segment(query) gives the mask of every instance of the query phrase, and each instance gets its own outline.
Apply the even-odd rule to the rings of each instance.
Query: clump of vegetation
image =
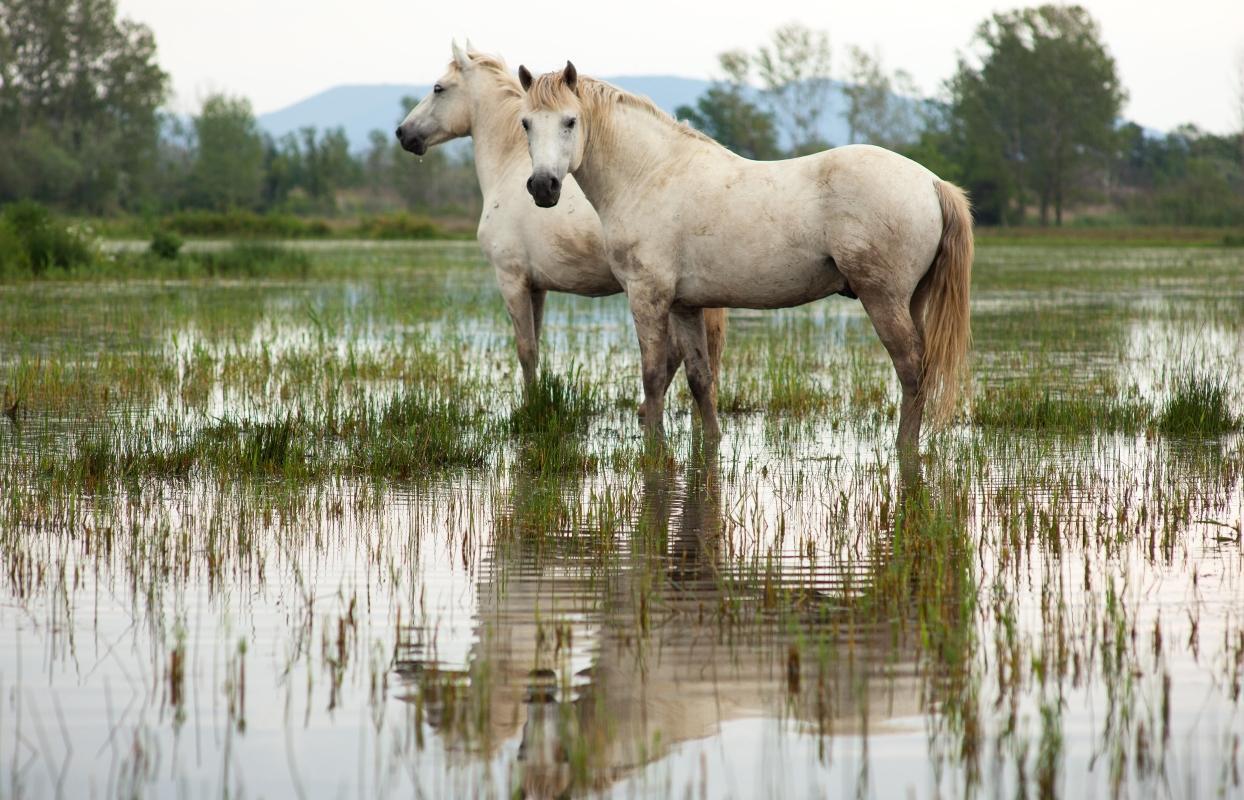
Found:
[[[177,260],[183,245],[183,239],[172,231],[162,229],[155,231],[148,250],[158,258],[166,260]]]
[[[973,407],[973,422],[978,425],[1014,429],[1025,429],[1070,432],[1108,431],[1121,432],[1135,432],[1147,427],[1152,417],[1152,408],[1140,400],[1100,392],[1062,395],[1030,383],[1017,383],[987,389]]]
[[[526,388],[521,402],[511,413],[508,422],[509,430],[525,439],[520,454],[526,468],[537,473],[545,474],[581,471],[590,466],[591,460],[583,450],[583,441],[592,417],[600,411],[602,406],[598,390],[580,368],[572,368],[566,378],[542,370],[535,382]]]
[[[720,388],[719,411],[726,413],[741,413],[763,411],[769,414],[800,417],[827,409],[834,403],[834,397],[819,385],[810,366],[782,348],[769,353],[763,362],[763,372],[750,374],[740,378],[728,375]]]
[[[424,387],[410,387],[378,408],[369,407],[346,423],[351,434],[347,439],[351,461],[357,471],[369,475],[408,478],[430,468],[466,468],[483,466],[488,453],[487,436],[478,414],[464,405]]]
[[[589,382],[582,368],[571,368],[568,378],[542,370],[536,380],[526,388],[520,403],[512,412],[509,419],[509,426],[512,432],[522,434],[574,434],[584,432],[592,416],[600,411],[601,405],[597,388]]]
[[[34,201],[21,201],[6,205],[0,215],[0,275],[10,274],[39,276],[52,269],[68,270],[88,265],[95,259],[95,251],[87,238],[58,219],[45,207]]]
[[[446,238],[446,232],[434,221],[422,216],[399,212],[362,219],[355,228],[353,234],[360,237],[386,240],[407,239],[437,239]]]
[[[1227,381],[1222,377],[1187,371],[1177,376],[1171,391],[1163,404],[1157,423],[1162,432],[1175,435],[1211,435],[1224,433],[1240,429],[1241,421],[1230,409]]]
[[[240,242],[220,251],[203,253],[196,256],[196,260],[207,275],[219,277],[255,277],[270,274],[291,274],[304,276],[310,271],[310,258],[306,252],[269,243]]]
[[[243,210],[221,211],[194,210],[175,213],[164,218],[162,225],[166,229],[184,236],[215,238],[234,238],[238,237],[257,238],[304,238],[326,236],[332,231],[323,220],[309,220],[290,215],[271,213],[262,214]]]

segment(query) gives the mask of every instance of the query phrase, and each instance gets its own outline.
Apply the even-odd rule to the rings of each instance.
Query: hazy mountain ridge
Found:
[[[278,137],[310,125],[320,129],[343,127],[354,151],[366,150],[370,132],[377,129],[389,136],[405,114],[400,103],[404,97],[422,98],[431,88],[430,84],[366,84],[335,86],[289,106],[258,116],[258,122],[265,131]],[[605,80],[631,92],[648,96],[661,108],[672,114],[681,105],[691,105],[713,85],[712,81],[676,76],[607,76]],[[822,122],[822,136],[832,144],[846,144],[848,128],[842,114],[844,104],[840,86],[836,83],[832,90],[828,112]]]

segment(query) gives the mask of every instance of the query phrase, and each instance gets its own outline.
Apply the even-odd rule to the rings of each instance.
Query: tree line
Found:
[[[1061,224],[1073,215],[1110,222],[1228,225],[1244,222],[1244,134],[1216,135],[1186,125],[1161,135],[1120,119],[1126,93],[1096,21],[1080,6],[1045,5],[994,14],[982,22],[935,100],[921,97],[910,74],[887,67],[880,53],[848,46],[836,70],[828,33],[797,24],[782,26],[760,48],[726,51],[719,56],[720,76],[695,104],[677,109],[677,115],[747,158],[766,159],[795,156],[849,142],[872,143],[902,152],[972,191],[979,222],[987,224]],[[374,131],[365,152],[352,152],[343,129],[308,129],[276,138],[262,131],[246,98],[211,94],[189,120],[165,113],[170,81],[158,63],[155,38],[146,26],[118,18],[115,0],[0,0],[0,153],[0,202],[31,198],[77,214],[158,213],[190,209],[271,211],[315,215],[406,209],[442,215],[474,216],[480,201],[469,150],[434,149],[416,165],[386,131]],[[824,133],[829,115],[841,113],[848,141],[828,141]],[[393,113],[396,119],[416,102],[412,97]],[[1239,101],[1244,128],[1244,71]]]

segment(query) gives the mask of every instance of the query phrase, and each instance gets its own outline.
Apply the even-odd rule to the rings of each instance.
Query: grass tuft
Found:
[[[1174,435],[1214,435],[1230,432],[1240,428],[1241,420],[1230,410],[1227,381],[1222,377],[1200,374],[1189,371],[1177,376],[1172,389],[1163,405],[1157,421],[1159,429],[1164,433]]]
[[[1085,433],[1096,431],[1134,432],[1146,429],[1153,412],[1148,404],[1136,399],[1099,393],[1076,395],[1058,395],[1043,387],[1025,383],[989,388],[973,405],[974,424],[991,427]]]
[[[599,412],[602,406],[598,389],[588,381],[580,368],[574,367],[566,377],[542,371],[535,382],[527,388],[519,405],[511,412],[508,422],[510,432],[523,438],[519,454],[524,468],[538,474],[560,474],[586,471],[595,461],[586,454],[583,441],[593,416]]]

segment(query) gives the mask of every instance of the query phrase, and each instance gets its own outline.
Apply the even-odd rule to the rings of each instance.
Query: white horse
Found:
[[[397,128],[396,135],[405,149],[422,156],[429,147],[464,136],[474,137],[476,170],[483,198],[483,210],[478,229],[478,240],[493,268],[515,331],[518,354],[527,387],[537,378],[539,339],[546,291],[595,297],[617,294],[624,288],[613,276],[603,249],[599,218],[576,185],[567,180],[562,204],[555,211],[534,208],[523,187],[531,166],[520,124],[521,88],[500,59],[464,49],[455,43],[449,69]],[[709,309],[703,314],[708,332],[707,354],[716,376],[724,341],[726,322],[725,309]],[[680,349],[670,346],[661,377],[667,387],[682,359]]]
[[[686,358],[687,374],[709,432],[717,428],[711,397],[711,368],[703,357],[706,334],[696,312],[703,307],[781,308],[803,304],[835,293],[859,298],[893,362],[904,392],[897,441],[904,452],[917,445],[926,400],[936,424],[951,418],[957,406],[970,338],[969,295],[973,245],[970,205],[962,191],[911,160],[881,148],[853,145],[785,161],[755,162],[740,157],[658,109],[651,101],[578,74],[569,62],[564,70],[535,78],[520,66],[519,79],[526,92],[522,116],[533,167],[528,189],[538,206],[556,206],[571,173],[600,217],[614,276],[627,292],[642,352],[645,424],[658,430],[664,401],[667,318]]]

